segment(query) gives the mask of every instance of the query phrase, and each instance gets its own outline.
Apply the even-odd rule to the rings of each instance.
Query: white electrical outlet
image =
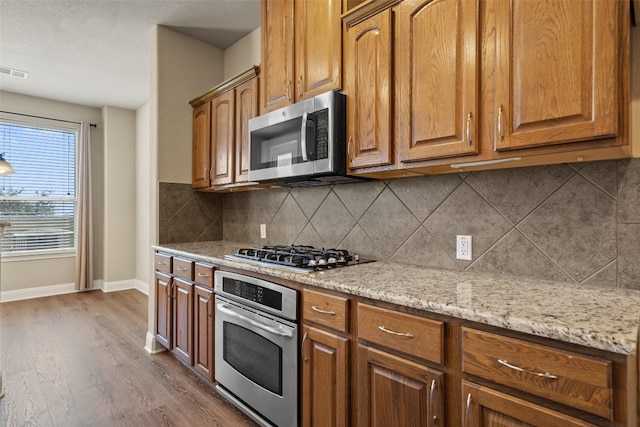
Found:
[[[266,224],[260,224],[260,238],[262,239],[266,239]]]
[[[462,260],[472,260],[472,236],[468,235],[457,235],[456,254],[456,258]]]

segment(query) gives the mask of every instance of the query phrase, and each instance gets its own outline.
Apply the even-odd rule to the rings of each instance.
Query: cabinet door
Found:
[[[420,364],[359,344],[357,366],[358,372],[357,389],[358,427],[409,427],[444,426],[443,374]]]
[[[512,396],[463,380],[463,413],[464,427],[531,427],[535,426],[544,427],[583,427],[595,425]]]
[[[193,110],[193,124],[192,147],[192,188],[205,188],[210,186],[210,122],[211,104],[208,102]]]
[[[262,62],[261,66],[262,80],[260,87],[261,95],[261,114],[287,105],[293,101],[294,91],[294,43],[293,16],[294,0],[262,0]]]
[[[478,144],[476,135],[478,80],[478,70],[476,58],[478,34],[478,9],[477,0],[436,0],[429,2],[422,0],[408,0],[401,3],[396,9],[397,35],[394,49],[397,67],[396,80],[397,130],[401,161],[406,162],[478,153]]]
[[[617,36],[619,32],[618,7],[625,7],[625,3],[614,0],[556,1],[519,1],[499,2],[496,11],[497,62],[495,115],[496,119],[495,147],[499,150],[548,145],[615,135],[617,131],[618,103],[618,51]]]
[[[235,153],[235,183],[248,182],[249,158],[249,148],[250,140],[248,121],[258,115],[258,78],[256,77],[236,87],[235,92],[236,122]]]
[[[173,294],[173,350],[174,354],[188,364],[193,366],[193,284],[179,279],[174,279]]]
[[[213,352],[214,334],[214,322],[213,291],[204,287],[196,286],[194,292],[195,303],[194,308],[194,368],[206,378],[213,382],[214,370],[214,356]]]
[[[348,340],[335,334],[330,333],[304,325],[303,330],[302,359],[302,426],[307,427],[327,427],[348,426],[348,384]]]
[[[342,42],[341,11],[342,2],[333,0],[296,0],[294,5],[295,21],[295,36],[296,80],[296,100],[305,99],[327,91],[341,89]]]
[[[211,143],[212,185],[220,185],[233,183],[234,175],[234,147],[235,127],[234,116],[235,110],[234,106],[235,100],[234,91],[231,90],[218,96],[211,101],[212,105],[211,122]]]
[[[156,310],[156,340],[167,349],[171,349],[172,337],[172,298],[171,294],[172,290],[172,277],[163,273],[155,272],[155,288]]]
[[[347,95],[347,132],[348,168],[352,170],[360,168],[387,165],[392,163],[392,98],[392,17],[391,10],[388,9],[346,30],[345,51],[345,91]]]

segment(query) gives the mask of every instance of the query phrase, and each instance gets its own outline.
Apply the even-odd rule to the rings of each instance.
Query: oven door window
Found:
[[[264,388],[282,397],[282,348],[265,338],[241,326],[227,322],[223,322],[223,359],[245,377]]]

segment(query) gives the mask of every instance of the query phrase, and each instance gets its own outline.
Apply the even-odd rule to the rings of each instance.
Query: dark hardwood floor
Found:
[[[254,423],[216,394],[212,386],[177,360],[168,352],[150,356],[144,349],[147,326],[147,296],[134,290],[109,293],[95,291],[0,304],[0,348],[5,397],[0,400],[0,426],[198,426],[253,427]]]

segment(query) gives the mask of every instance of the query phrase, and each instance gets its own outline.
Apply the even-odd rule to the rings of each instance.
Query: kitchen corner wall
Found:
[[[223,194],[194,193],[188,185],[160,184],[160,196],[164,201],[160,219],[161,243],[225,239],[257,245],[276,243],[309,244],[320,247],[341,247],[365,257],[453,270],[464,270],[516,275],[610,287],[640,288],[640,264],[637,259],[640,248],[640,159],[634,159],[419,177],[320,187],[293,189],[279,189]],[[473,261],[455,260],[456,233],[473,235]],[[267,224],[267,240],[259,237],[259,224]]]

